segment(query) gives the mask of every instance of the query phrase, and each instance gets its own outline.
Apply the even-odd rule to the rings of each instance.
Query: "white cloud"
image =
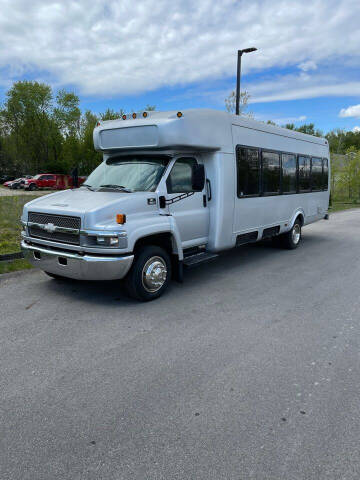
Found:
[[[309,75],[302,72],[297,75],[293,74],[277,76],[270,80],[266,80],[256,83],[252,83],[249,87],[251,94],[250,103],[259,103],[279,101],[286,101],[310,98],[339,96],[339,97],[360,95],[360,81],[345,81],[340,71],[328,75],[318,73]]]
[[[360,118],[360,104],[357,105],[349,106],[350,107],[341,109],[340,113],[339,114],[340,117],[353,117]]]
[[[211,0],[145,0],[137,2],[133,0],[31,0],[0,0],[2,14],[0,18],[0,70],[8,72],[2,83],[31,71],[49,78],[59,85],[74,85],[84,94],[116,95],[137,93],[166,86],[181,85],[233,76],[236,68],[236,49],[255,45],[260,51],[243,56],[243,71],[299,66],[303,77],[299,77],[305,85],[298,85],[299,94],[291,83],[281,97],[281,92],[276,93],[278,99],[301,98],[321,94],[321,84],[306,86],[306,76],[325,63],[341,66],[346,61],[356,68],[360,66],[360,30],[358,26],[360,4],[359,0],[317,0],[311,3],[300,0],[254,0],[250,3],[243,0],[222,0],[218,3]],[[351,82],[346,87],[360,93],[360,82]],[[341,85],[334,84],[328,86],[333,95],[340,93]],[[268,91],[264,101],[273,94]]]
[[[256,120],[265,121],[271,120],[277,124],[278,125],[292,124],[303,123],[305,122],[307,118],[305,115],[286,117],[280,117],[276,115],[272,114],[262,114],[256,113],[255,112],[254,117]]]
[[[360,131],[360,126],[356,126],[354,127],[353,127],[352,131],[355,133],[359,133]]]
[[[317,68],[317,64],[314,61],[310,60],[308,60],[308,61],[300,63],[299,66],[300,69],[305,72],[318,69]]]

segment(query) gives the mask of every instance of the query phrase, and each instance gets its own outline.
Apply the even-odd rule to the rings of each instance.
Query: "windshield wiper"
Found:
[[[84,183],[80,185],[82,187],[83,186],[87,188],[92,191],[94,191],[94,189],[89,185]]]
[[[123,191],[127,193],[131,193],[132,191],[132,190],[120,185],[112,184],[106,184],[104,185],[100,185],[100,188],[110,188]]]

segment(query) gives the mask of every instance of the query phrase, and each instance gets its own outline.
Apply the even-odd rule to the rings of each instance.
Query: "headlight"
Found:
[[[87,230],[81,232],[81,245],[89,247],[93,247],[114,248],[122,249],[127,248],[128,244],[128,240],[126,232],[122,231],[118,232],[114,231],[105,231]]]
[[[100,245],[110,247],[115,247],[119,246],[119,237],[115,236],[97,236],[96,239],[98,245]]]

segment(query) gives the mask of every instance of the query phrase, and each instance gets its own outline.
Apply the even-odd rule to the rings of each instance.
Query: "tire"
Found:
[[[166,251],[162,248],[154,245],[155,246],[146,246],[141,249],[135,257],[132,267],[125,280],[125,285],[127,293],[131,297],[141,301],[151,301],[161,296],[168,286],[171,278],[171,263],[170,258]]]
[[[30,184],[29,189],[31,191],[35,190],[36,189],[37,189],[36,185],[32,184]]]
[[[282,248],[289,249],[289,250],[296,249],[299,245],[301,241],[302,236],[301,227],[301,223],[299,219],[297,219],[294,223],[294,224],[290,231],[283,234],[279,237]]]

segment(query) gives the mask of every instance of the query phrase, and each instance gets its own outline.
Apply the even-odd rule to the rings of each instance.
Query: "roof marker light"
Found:
[[[133,119],[136,119],[136,113],[133,113],[132,116]]]
[[[125,121],[127,117],[124,113],[122,116],[123,121],[124,119]]]
[[[144,111],[142,115],[145,119],[148,115],[148,114],[145,110],[145,113]]]
[[[180,118],[183,116],[182,112],[177,112],[177,117]]]

